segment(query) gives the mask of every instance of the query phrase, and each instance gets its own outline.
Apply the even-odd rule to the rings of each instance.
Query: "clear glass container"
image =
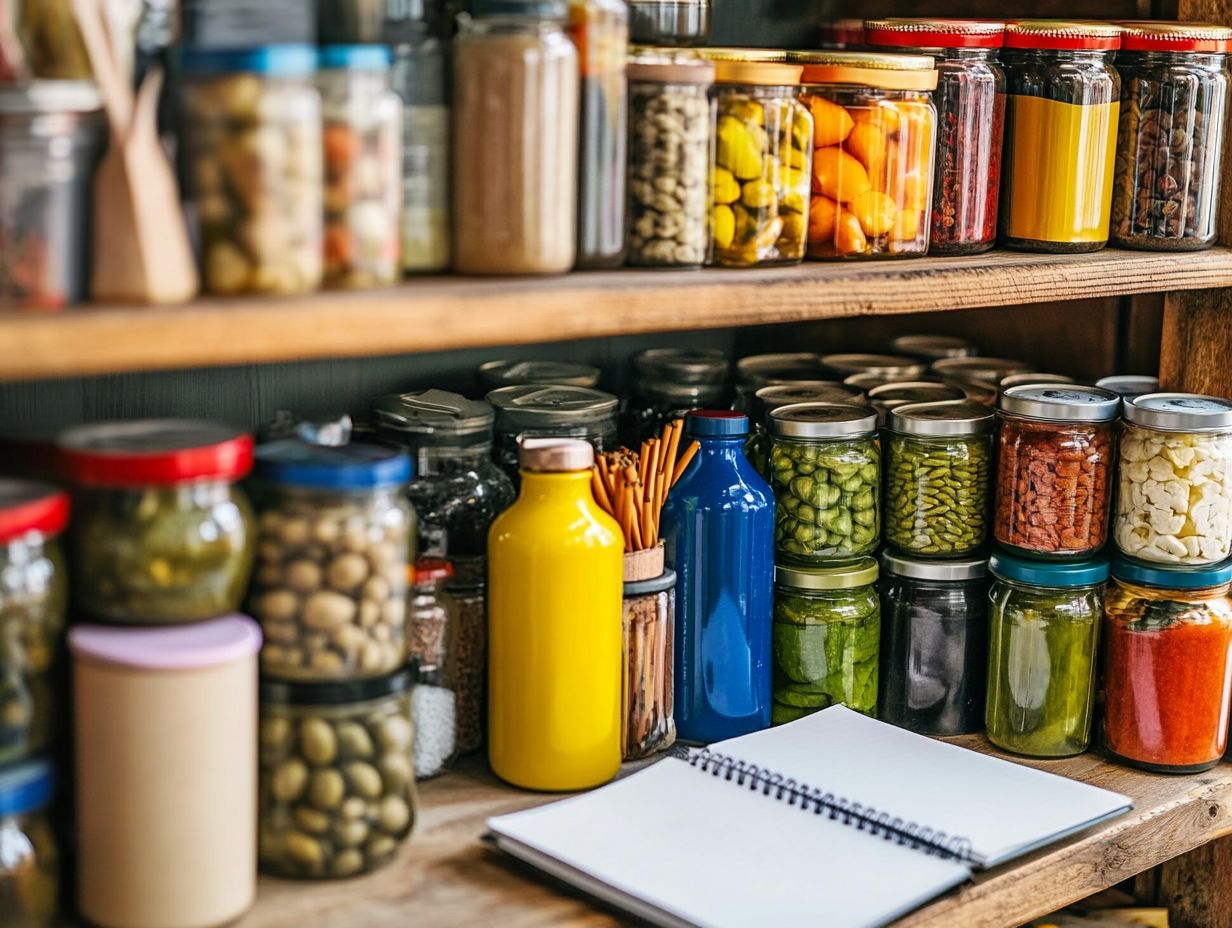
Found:
[[[619,404],[618,397],[600,391],[577,387],[524,385],[502,388],[489,393],[486,400],[495,408],[495,444],[493,454],[494,461],[510,478],[516,487],[520,485],[518,465],[518,437],[537,437],[580,438],[589,441],[597,452],[616,450]]]
[[[623,598],[624,672],[622,683],[622,760],[641,759],[666,749],[675,742],[674,703],[673,696],[675,601],[676,573],[667,569],[658,578],[624,583]]]
[[[746,455],[759,474],[769,482],[770,478],[769,460],[771,440],[768,421],[770,413],[781,407],[802,403],[833,403],[857,405],[864,405],[864,394],[857,388],[831,381],[816,380],[762,387],[753,396],[750,405],[750,431],[745,447]]]
[[[52,791],[52,771],[47,761],[30,761],[0,769],[0,914],[0,923],[9,928],[53,928],[58,924],[59,876],[59,854],[47,810]]]
[[[410,602],[408,653],[417,666],[416,682],[411,694],[411,710],[414,733],[413,752],[415,776],[420,780],[438,775],[452,765],[458,749],[457,691],[451,673],[453,666],[452,652],[457,638],[456,606],[444,587],[455,574],[449,561],[439,557],[422,557],[415,563],[413,589]]]
[[[711,25],[711,0],[631,0],[628,4],[630,12],[630,38],[636,44],[654,46],[686,46],[705,45],[709,38]]]
[[[632,358],[633,375],[632,394],[628,399],[622,414],[621,433],[623,443],[630,448],[639,448],[642,441],[661,435],[664,426],[695,409],[727,407],[730,403],[729,373],[730,364],[724,352],[710,349],[679,349],[661,348],[642,351]]]
[[[448,678],[453,681],[456,697],[456,746],[458,755],[471,754],[483,745],[486,726],[487,690],[487,608],[486,586],[462,587],[453,582],[446,588],[456,607],[456,630],[449,656]]]

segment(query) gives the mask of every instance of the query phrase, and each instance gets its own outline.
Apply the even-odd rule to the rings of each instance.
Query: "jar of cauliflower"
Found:
[[[1117,548],[1131,558],[1159,564],[1205,565],[1224,561],[1232,552],[1232,400],[1181,393],[1155,393],[1124,400],[1125,429],[1120,446],[1120,464],[1114,537]]]

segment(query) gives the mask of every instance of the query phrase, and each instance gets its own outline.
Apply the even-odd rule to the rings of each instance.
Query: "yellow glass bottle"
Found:
[[[533,438],[522,441],[519,455],[522,483],[518,501],[494,522],[489,534],[489,761],[494,772],[505,781],[524,788],[548,791],[578,790],[599,785],[615,777],[621,761],[622,592],[623,540],[618,524],[594,503],[589,478],[595,452],[587,442],[571,439]]]

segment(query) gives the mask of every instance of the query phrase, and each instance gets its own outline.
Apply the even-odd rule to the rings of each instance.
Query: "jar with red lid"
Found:
[[[993,247],[996,239],[1005,102],[1005,78],[997,57],[1003,41],[1004,23],[992,21],[899,18],[870,20],[865,23],[866,44],[913,54],[932,55],[939,78],[934,96],[938,125],[935,176],[930,223],[929,251],[941,255],[978,254]]]
[[[74,520],[71,542],[76,607],[97,619],[138,624],[168,624],[209,619],[235,611],[243,597],[253,560],[253,517],[249,503],[237,484],[252,468],[253,444],[251,436],[227,426],[195,420],[160,419],[101,423],[70,428],[57,441],[64,475],[74,486]]]

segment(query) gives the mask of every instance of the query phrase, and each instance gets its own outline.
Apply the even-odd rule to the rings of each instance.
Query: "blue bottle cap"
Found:
[[[38,810],[47,805],[51,796],[53,782],[52,767],[48,761],[39,759],[16,764],[0,771],[0,816],[20,815]]]
[[[692,438],[740,437],[748,434],[749,423],[746,415],[732,410],[696,410],[689,413],[686,419],[686,430]]]
[[[316,49],[310,45],[270,45],[246,49],[183,48],[181,52],[181,66],[184,73],[207,74],[238,73],[251,73],[274,77],[300,77],[312,75],[316,71],[317,57]]]
[[[354,443],[339,447],[313,445],[294,439],[273,442],[260,446],[255,453],[255,476],[270,482],[314,489],[365,490],[396,486],[409,482],[414,471],[406,452],[380,445]]]
[[[391,67],[392,57],[389,46],[380,45],[333,45],[321,47],[318,51],[317,66],[323,70],[346,70],[384,72]]]
[[[1038,586],[1059,588],[1091,586],[1105,582],[1109,578],[1110,567],[1108,558],[1101,556],[1090,557],[1061,562],[1042,561],[1019,557],[998,549],[990,558],[989,569],[996,577]]]
[[[1232,582],[1232,560],[1209,566],[1199,567],[1166,567],[1144,564],[1119,555],[1112,560],[1111,573],[1114,578],[1126,582],[1165,589],[1191,590],[1221,586]]]

